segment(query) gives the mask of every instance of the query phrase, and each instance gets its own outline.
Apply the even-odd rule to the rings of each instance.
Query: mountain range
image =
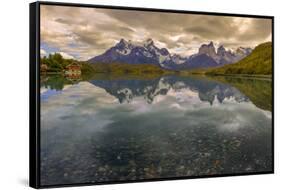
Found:
[[[125,39],[121,39],[116,45],[112,47],[107,50],[102,54],[94,57],[88,60],[88,62],[93,64],[98,63],[107,63],[105,64],[114,63],[141,64],[151,64],[159,66],[165,69],[173,70],[194,69],[216,67],[236,62],[242,59],[247,56],[252,52],[251,48],[240,47],[235,51],[226,50],[223,44],[216,49],[212,41],[208,44],[202,44],[198,50],[198,52],[188,57],[184,57],[180,55],[176,54],[171,54],[168,49],[164,48],[158,48],[152,39],[147,39],[141,44],[132,43],[131,41],[126,41]]]

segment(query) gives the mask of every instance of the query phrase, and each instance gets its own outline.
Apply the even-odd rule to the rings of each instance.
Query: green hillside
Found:
[[[156,65],[150,64],[136,64],[118,63],[109,63],[111,64],[103,63],[96,63],[91,65],[94,71],[94,73],[115,73],[126,74],[131,73],[129,74],[154,73],[161,73],[165,74],[166,73],[170,73],[170,71],[164,69]]]
[[[272,42],[267,42],[257,46],[249,56],[248,56],[236,63],[223,66],[219,68],[211,69],[210,70],[206,72],[206,74],[215,75],[227,75],[236,74],[257,75],[271,75],[272,73]]]

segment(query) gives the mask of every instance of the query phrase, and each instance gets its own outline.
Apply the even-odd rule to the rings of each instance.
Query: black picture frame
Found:
[[[69,3],[55,2],[39,1],[29,4],[29,33],[30,45],[29,49],[30,55],[30,78],[29,85],[30,89],[29,96],[29,120],[30,124],[29,129],[29,186],[35,188],[47,188],[60,187],[79,186],[94,185],[115,184],[141,182],[147,182],[169,180],[191,179],[198,178],[211,178],[216,177],[239,176],[249,175],[268,174],[274,174],[274,16],[239,14],[228,13],[206,12],[194,11],[180,10],[158,9],[152,8],[130,7],[117,6],[99,5],[85,4]],[[158,12],[191,14],[204,15],[229,16],[234,17],[259,18],[271,19],[272,25],[272,47],[273,45],[272,54],[273,59],[272,66],[272,141],[272,170],[264,172],[239,173],[233,174],[218,174],[206,176],[188,176],[164,178],[121,181],[117,181],[73,184],[65,184],[42,186],[40,183],[40,111],[40,69],[39,65],[40,61],[40,5],[68,6],[71,7],[77,7],[98,8],[109,9],[128,10],[139,11]]]

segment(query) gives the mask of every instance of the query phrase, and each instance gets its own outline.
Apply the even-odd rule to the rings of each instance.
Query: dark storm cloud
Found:
[[[271,24],[270,20],[266,19],[254,19],[234,17],[211,16],[205,15],[198,15],[170,13],[162,13],[140,12],[128,11],[110,10],[106,10],[103,12],[111,17],[117,19],[121,22],[126,23],[131,26],[137,28],[145,28],[149,31],[151,35],[155,35],[159,34],[161,39],[165,34],[172,36],[183,34],[186,35],[191,35],[199,41],[214,40],[219,40],[217,41],[228,39],[230,38],[235,41],[262,41],[271,35]],[[170,40],[161,40],[164,41],[174,43]],[[246,28],[245,30],[241,30],[241,28]],[[170,46],[174,44],[169,44],[166,46]]]
[[[202,43],[207,43],[214,40],[217,44],[224,44],[226,47],[233,48],[240,46],[254,46],[265,41],[270,40],[271,32],[271,20],[265,19],[213,16],[203,15],[151,12],[115,10],[56,6],[41,6],[41,34],[44,42],[54,46],[69,54],[79,54],[81,59],[86,59],[101,53],[116,43],[122,38],[138,42],[145,40],[147,38],[152,38],[157,45],[168,48],[173,53],[179,53],[184,55],[188,55],[195,52]],[[69,44],[78,44],[74,47],[70,47]]]

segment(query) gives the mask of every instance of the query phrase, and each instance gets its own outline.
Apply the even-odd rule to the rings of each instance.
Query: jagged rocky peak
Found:
[[[214,47],[214,45],[213,41],[209,41],[211,42],[207,45],[210,47]]]
[[[165,48],[161,48],[160,51],[161,54],[164,55],[169,55],[169,51]]]
[[[185,57],[183,57],[177,54],[173,54],[171,57],[175,64],[182,64],[186,62],[187,58]]]
[[[201,45],[201,48],[200,46],[198,54],[205,54],[210,56],[211,57],[215,57],[216,55],[216,51],[213,43],[212,40],[209,44],[205,44]]]
[[[238,54],[242,54],[247,55],[251,53],[252,49],[250,48],[249,48],[240,47],[236,49],[236,53]]]
[[[128,43],[125,39],[121,38],[120,41],[115,45],[118,47],[124,47],[128,45]]]
[[[151,38],[147,38],[149,39],[145,40],[144,45],[145,47],[148,46],[154,45],[154,43],[152,39]]]
[[[185,58],[178,54],[174,54],[173,53],[172,58],[178,59],[182,59]]]
[[[220,45],[217,50],[217,55],[219,56],[223,56],[226,52],[226,50],[224,46],[222,45]]]
[[[121,38],[119,43],[122,44],[127,44],[128,43],[125,39]]]
[[[126,54],[126,52],[129,53],[130,53],[130,52],[135,46],[131,41],[131,40],[126,41],[126,40],[122,38],[123,39],[119,39],[121,40],[115,45],[115,49],[119,50],[120,52],[118,53]]]

